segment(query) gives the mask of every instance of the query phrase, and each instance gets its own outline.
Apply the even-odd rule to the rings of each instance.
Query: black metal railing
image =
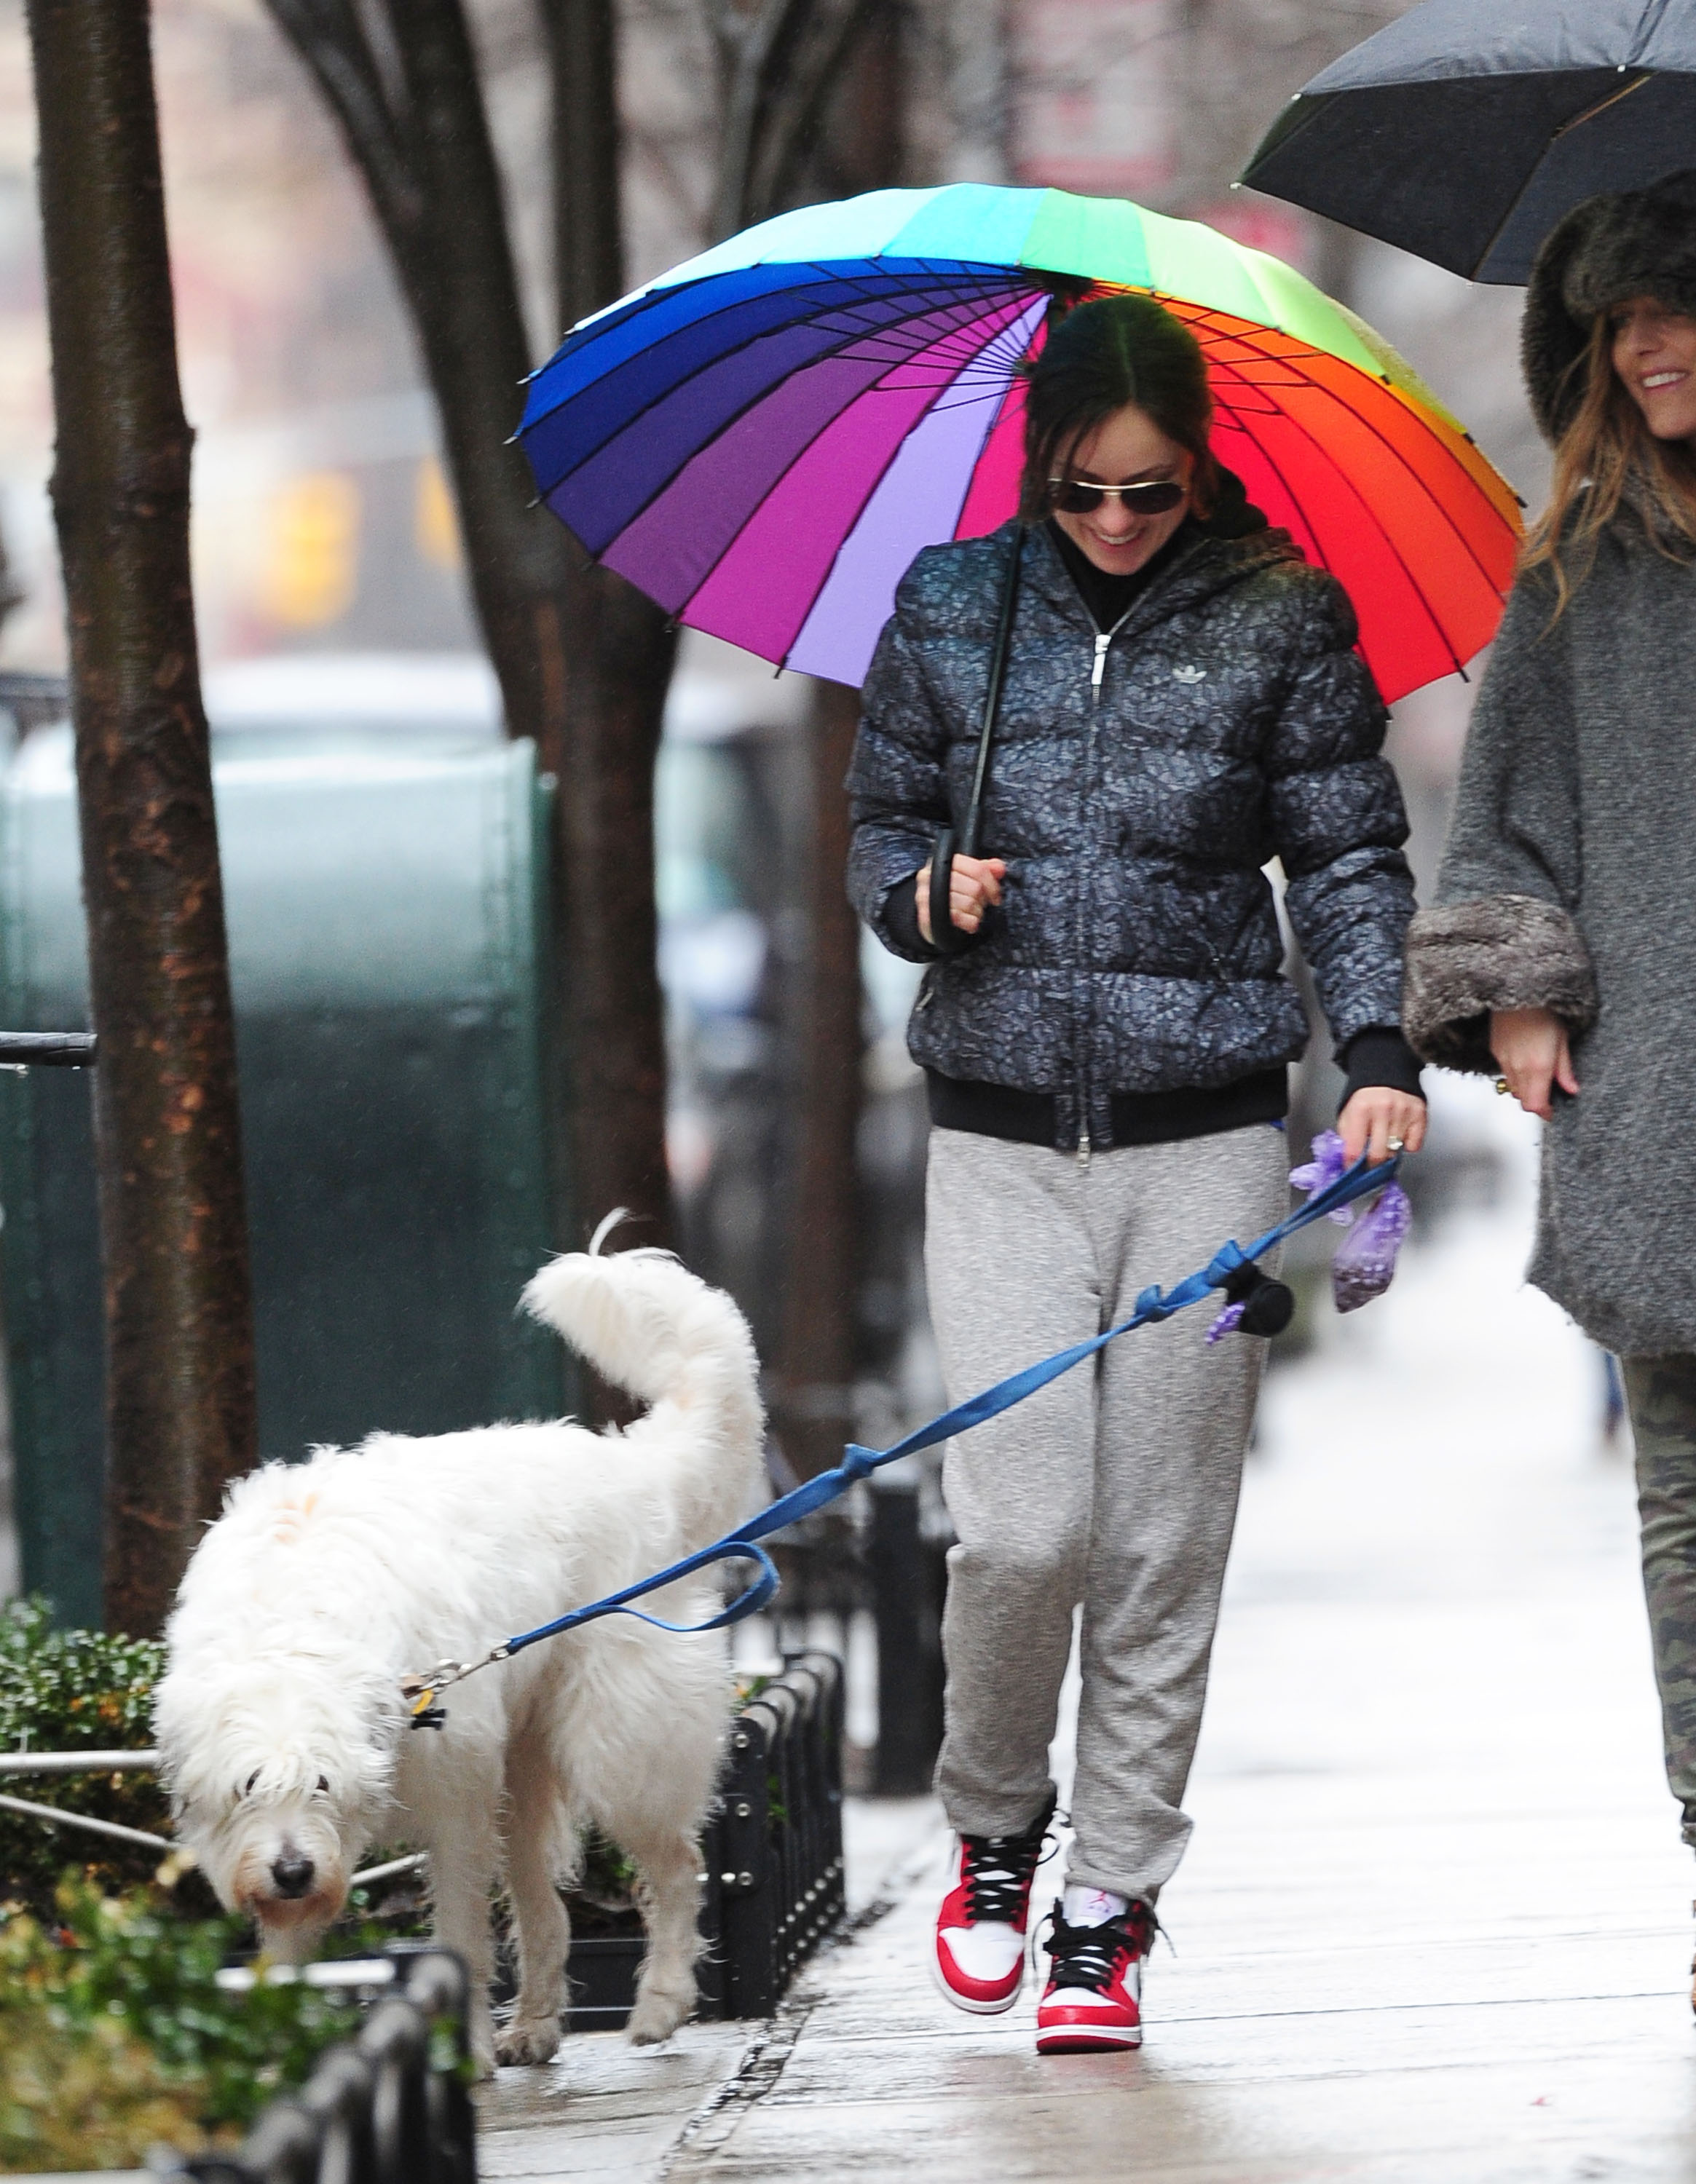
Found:
[[[822,1641],[847,1656],[853,1618],[867,1615],[876,1632],[878,1724],[875,1747],[856,1754],[849,1786],[876,1796],[911,1797],[928,1792],[941,1738],[944,1680],[941,1632],[948,1549],[952,1539],[938,1495],[914,1464],[873,1476],[863,1495],[822,1511],[769,1543],[784,1584],[770,1615],[775,1651],[786,1658],[797,1643]]]
[[[710,1942],[700,1968],[701,2015],[737,2019],[770,2015],[797,1970],[841,1918],[845,1906],[842,1830],[843,1673],[841,1663],[829,1653],[806,1652],[786,1661],[783,1671],[746,1702],[731,1725],[720,1807],[702,1841],[706,1878],[703,1925]]]
[[[311,1968],[313,1972],[336,1973],[338,1985],[389,1983],[394,1991],[378,2001],[356,2038],[326,2050],[303,2089],[274,2102],[260,2116],[238,2153],[192,2157],[177,2173],[207,2184],[476,2184],[475,2123],[467,2084],[467,1977],[459,1957],[427,1943],[393,1945],[380,1961]]]
[[[94,1067],[98,1055],[98,1040],[94,1034],[84,1032],[0,1032],[0,1063],[14,1069],[32,1067],[59,1067],[76,1069]]]

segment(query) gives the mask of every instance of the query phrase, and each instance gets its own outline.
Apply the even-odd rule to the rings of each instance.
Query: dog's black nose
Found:
[[[279,1895],[286,1898],[298,1898],[307,1893],[311,1886],[315,1872],[313,1860],[298,1852],[291,1850],[283,1852],[272,1863],[271,1874]]]

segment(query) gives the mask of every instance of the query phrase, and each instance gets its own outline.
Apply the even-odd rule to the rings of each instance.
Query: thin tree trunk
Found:
[[[666,1157],[667,1073],[664,1004],[658,972],[653,783],[678,634],[662,610],[615,572],[580,560],[571,596],[566,733],[556,770],[568,788],[560,803],[568,1020],[580,1063],[577,1145],[578,1201],[588,1222],[621,1205],[638,1217],[631,1240],[670,1245],[675,1224]],[[615,0],[540,0],[551,61],[556,299],[564,328],[617,300],[624,284]],[[594,1404],[601,1415],[619,1415],[616,1399],[596,1388]]]
[[[654,938],[651,772],[675,641],[662,612],[611,572],[593,567],[551,512],[535,505],[527,460],[511,439],[522,414],[528,351],[500,184],[460,0],[405,0],[388,11],[407,97],[398,114],[347,0],[268,0],[271,11],[313,72],[365,182],[403,290],[440,415],[479,622],[502,692],[510,733],[534,738],[541,766],[558,780],[557,898],[577,1230],[619,1204],[639,1216],[643,1241],[669,1243],[672,1223],[664,1154],[664,1035]],[[612,287],[609,294],[561,283],[564,309],[579,315],[616,296],[618,269],[616,168],[596,170],[577,145],[562,189],[573,189],[573,263]],[[589,98],[612,60],[609,27],[591,36]],[[593,17],[600,0],[544,0],[545,20]],[[624,916],[625,894],[649,906]]]
[[[805,1477],[837,1462],[852,1429],[862,1264],[857,1145],[862,1103],[862,1032],[858,922],[846,899],[844,880],[851,832],[845,782],[860,712],[859,692],[823,681],[815,684],[806,751],[807,844],[798,901],[806,961],[793,986],[788,1026],[791,1103],[788,1178],[780,1207],[784,1304],[772,1398],[775,1427],[793,1468]],[[829,25],[833,33],[858,35],[851,67],[837,83],[823,136],[810,147],[816,172],[847,192],[875,187],[897,179],[902,159],[900,16],[884,0],[851,0]],[[794,115],[789,157],[805,145],[804,117]]]
[[[107,1330],[108,1513],[104,1603],[109,1624],[141,1634],[159,1630],[202,1523],[215,1514],[225,1485],[255,1460],[253,1339],[233,1028],[207,727],[200,696],[187,538],[191,440],[179,390],[146,0],[29,0],[58,442],[53,493],[64,577],[94,1027],[101,1041],[94,1108]]]
[[[796,1475],[808,1478],[840,1461],[843,1445],[851,1436],[856,1354],[860,1226],[856,1143],[862,1100],[862,1002],[858,924],[843,888],[851,831],[845,782],[860,715],[859,692],[832,682],[816,684],[806,764],[810,808],[799,903],[806,939],[806,959],[793,983],[789,1021],[792,1116],[782,1235],[785,1278],[773,1397],[773,1424]]]
[[[612,572],[592,567],[580,577],[573,605],[569,744],[562,776],[572,787],[560,802],[561,851],[567,879],[568,985],[572,1036],[582,1057],[577,1157],[578,1201],[587,1221],[622,1205],[639,1218],[630,1242],[670,1245],[673,1237],[666,1155],[667,1061],[659,975],[654,829],[656,761],[678,636],[653,603]]]
[[[625,286],[621,201],[616,15],[614,0],[543,0],[542,14],[550,50],[552,92],[552,155],[555,186],[555,255],[558,310],[562,331],[619,298]]]

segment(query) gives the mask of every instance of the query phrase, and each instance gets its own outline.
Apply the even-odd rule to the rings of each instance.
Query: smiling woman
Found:
[[[1644,1567],[1671,1786],[1696,1847],[1696,1297],[1688,1272],[1696,1245],[1696,1143],[1685,1121],[1688,1024],[1696,1011],[1696,771],[1691,754],[1691,691],[1696,685],[1696,173],[1637,193],[1590,200],[1554,230],[1540,254],[1528,294],[1524,344],[1528,393],[1557,456],[1551,504],[1534,532],[1474,713],[1437,901],[1409,929],[1406,1011],[1409,1038],[1431,1061],[1489,1074],[1544,1123],[1543,1203],[1531,1277],[1622,1362],[1637,1444]]]
[[[1417,1067],[1398,1032],[1401,936],[1413,905],[1400,794],[1381,753],[1385,722],[1344,588],[1269,521],[1210,451],[1213,399],[1195,333],[1149,296],[1096,298],[1060,316],[1029,366],[1020,517],[990,534],[928,548],[902,578],[872,665],[854,763],[851,894],[891,950],[929,965],[907,1041],[929,1081],[926,1268],[933,1322],[951,1398],[1100,1331],[1170,1269],[1275,1217],[1287,1200],[1286,1066],[1307,1041],[1264,865],[1282,855],[1289,911],[1350,1078],[1340,1128],[1353,1156],[1417,1149],[1425,1123]],[[1042,2052],[1134,2048],[1155,1903],[1190,1830],[1181,1807],[1264,1348],[1247,1332],[1218,1346],[1175,1323],[1032,1401],[1013,1428],[989,1420],[948,1450],[943,1489],[959,1542],[948,1563],[946,1730],[937,1786],[961,1843],[929,1958],[946,1999],[981,2014],[1011,2008],[1023,1978],[1030,1890],[1055,1801],[1046,1764],[1077,1603],[1085,1610],[1073,1846],[1036,2029]],[[949,860],[945,908],[966,945],[935,945],[928,861],[981,783],[985,855]],[[999,693],[992,747],[981,735],[987,686]]]

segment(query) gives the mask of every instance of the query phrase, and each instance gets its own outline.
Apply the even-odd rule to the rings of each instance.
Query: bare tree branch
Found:
[[[790,51],[783,57],[781,76],[768,97],[762,137],[746,184],[750,218],[767,216],[779,208],[794,187],[808,148],[820,129],[825,109],[857,38],[881,11],[884,0],[815,0],[795,30]]]
[[[393,249],[414,248],[424,214],[423,198],[403,120],[393,109],[377,60],[349,0],[268,0],[271,12],[313,75],[347,139]]]

